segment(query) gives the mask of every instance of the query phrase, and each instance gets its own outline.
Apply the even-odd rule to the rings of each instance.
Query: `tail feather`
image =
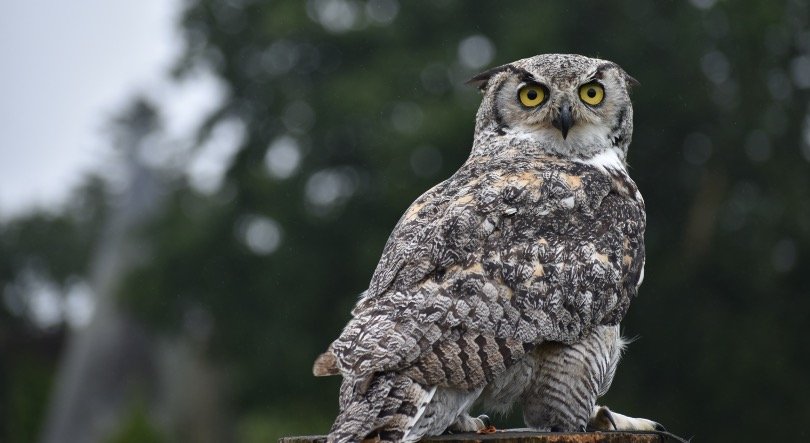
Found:
[[[338,375],[340,372],[337,363],[337,358],[330,350],[321,354],[315,361],[313,367],[313,374],[316,376],[323,376]]]
[[[409,433],[429,403],[435,388],[427,389],[406,376],[389,373],[375,375],[366,389],[357,385],[366,383],[346,378],[341,387],[341,410],[330,431],[327,441],[337,443],[359,442],[370,437],[382,442],[391,441],[417,441],[422,435],[410,435]]]
[[[341,405],[340,411],[329,433],[327,441],[331,443],[340,443],[359,442],[367,438],[375,429],[376,419],[385,405],[385,400],[394,384],[394,377],[379,376],[373,378],[365,392],[358,388],[357,380],[349,378],[344,378],[340,391]]]

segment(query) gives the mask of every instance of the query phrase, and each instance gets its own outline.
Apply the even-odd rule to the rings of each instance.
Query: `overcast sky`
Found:
[[[140,92],[169,101],[164,111],[173,114],[172,118],[188,125],[192,114],[200,114],[201,102],[211,101],[218,91],[210,78],[182,88],[170,85],[165,73],[183,45],[174,27],[180,3],[173,0],[25,0],[5,3],[0,20],[0,219],[5,219],[36,207],[56,207],[79,181],[85,171],[102,166],[110,154],[103,130],[111,115],[119,111],[133,95]]]

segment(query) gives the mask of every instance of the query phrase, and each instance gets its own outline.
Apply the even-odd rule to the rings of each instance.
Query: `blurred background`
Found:
[[[281,435],[325,433],[336,413],[338,380],[311,377],[311,362],[340,331],[358,294],[366,288],[387,236],[406,206],[427,188],[450,175],[468,156],[479,95],[463,81],[483,69],[540,53],[572,52],[614,60],[642,83],[633,92],[636,129],[629,156],[630,171],[646,198],[648,213],[646,280],[623,325],[625,335],[638,338],[629,348],[604,403],[623,413],[655,419],[676,433],[700,441],[804,440],[810,412],[810,6],[805,0],[541,2],[354,0],[207,0],[122,2],[37,0],[6,5],[0,21],[0,261],[0,442],[272,442]],[[519,413],[495,421],[501,427],[520,425]]]

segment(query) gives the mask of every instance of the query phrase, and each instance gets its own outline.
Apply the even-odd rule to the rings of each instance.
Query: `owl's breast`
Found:
[[[586,333],[595,325],[618,322],[623,316],[635,291],[644,257],[643,235],[644,229],[643,203],[632,198],[629,192],[617,192],[616,178],[588,165],[558,162],[550,162],[528,166],[519,164],[490,175],[488,183],[480,188],[478,210],[479,228],[475,234],[463,236],[467,240],[474,237],[475,251],[461,258],[464,263],[480,262],[488,279],[507,288],[512,297],[509,301],[531,324],[543,326],[536,334],[569,342]],[[507,321],[498,326],[507,336],[516,332],[507,330],[514,326]]]

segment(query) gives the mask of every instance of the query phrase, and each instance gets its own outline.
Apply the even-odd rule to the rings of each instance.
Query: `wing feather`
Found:
[[[353,311],[353,318],[328,351],[336,356],[337,367],[344,373],[362,377],[380,371],[401,370],[419,382],[471,389],[503,371],[541,341],[575,342],[597,325],[619,323],[635,295],[644,260],[644,205],[634,183],[623,170],[606,170],[583,164],[550,159],[543,162],[506,161],[488,165],[486,175],[474,164],[466,164],[452,177],[419,197],[398,222],[386,245],[369,287]],[[478,368],[469,361],[482,362]]]

